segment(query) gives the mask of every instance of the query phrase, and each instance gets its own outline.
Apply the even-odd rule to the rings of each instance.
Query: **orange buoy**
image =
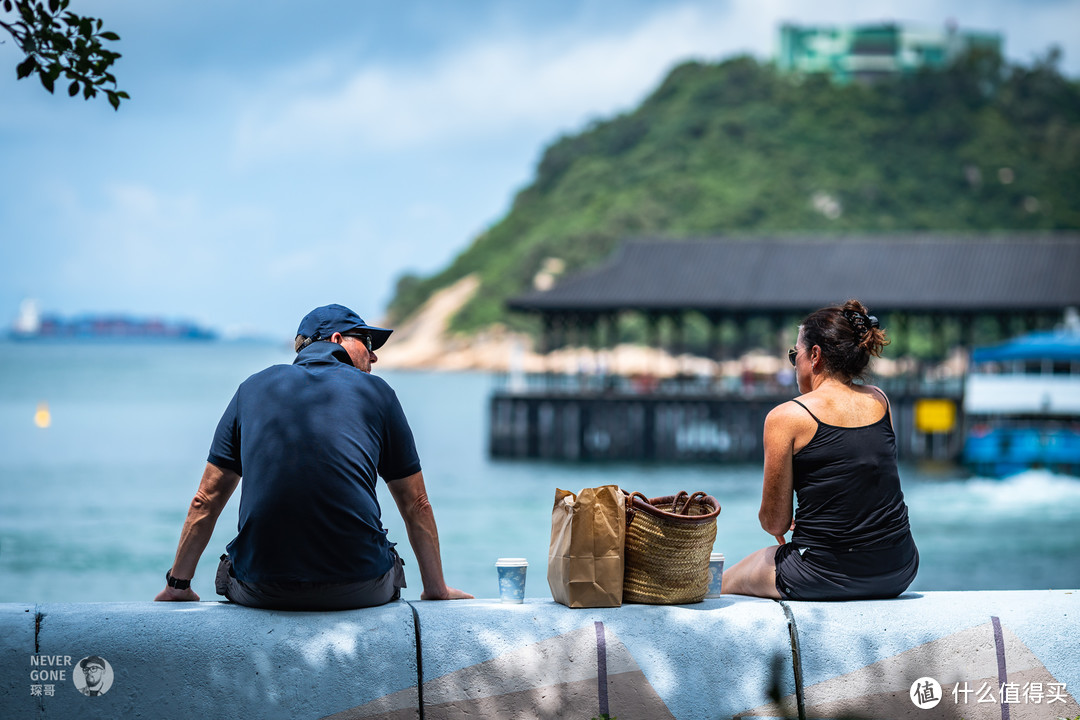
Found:
[[[35,425],[40,428],[48,428],[51,424],[51,414],[47,403],[43,402],[38,404],[34,417]]]

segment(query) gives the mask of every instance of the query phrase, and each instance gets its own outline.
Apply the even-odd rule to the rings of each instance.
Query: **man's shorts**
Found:
[[[392,547],[394,566],[380,577],[370,580],[340,584],[298,582],[294,583],[249,583],[237,579],[232,571],[232,566],[227,554],[221,556],[215,583],[217,593],[238,604],[257,608],[287,610],[313,610],[317,611],[342,610],[382,605],[400,598],[400,588],[406,587],[403,562]]]

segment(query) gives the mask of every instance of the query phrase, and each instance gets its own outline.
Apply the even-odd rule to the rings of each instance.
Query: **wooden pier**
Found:
[[[769,390],[741,393],[690,386],[656,387],[645,391],[623,388],[555,387],[497,390],[490,399],[490,455],[495,458],[564,461],[634,461],[756,463],[763,461],[762,433],[765,417],[772,408],[798,394],[791,390],[784,393]],[[927,460],[956,461],[962,449],[962,400],[959,388],[925,386],[920,388],[888,388],[900,460],[905,461]],[[920,431],[919,404],[927,400],[952,408],[956,419],[951,430],[940,432]]]

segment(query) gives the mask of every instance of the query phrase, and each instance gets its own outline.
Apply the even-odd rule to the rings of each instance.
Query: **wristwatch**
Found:
[[[166,580],[168,587],[179,590],[185,590],[190,588],[190,579],[179,579],[172,576],[170,567],[170,569],[166,571]]]

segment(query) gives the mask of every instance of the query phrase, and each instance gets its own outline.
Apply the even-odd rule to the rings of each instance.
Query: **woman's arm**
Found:
[[[759,520],[763,529],[775,537],[780,544],[785,543],[784,534],[791,528],[793,517],[793,480],[792,461],[795,432],[795,421],[786,404],[773,409],[766,418],[764,426],[764,478]]]

